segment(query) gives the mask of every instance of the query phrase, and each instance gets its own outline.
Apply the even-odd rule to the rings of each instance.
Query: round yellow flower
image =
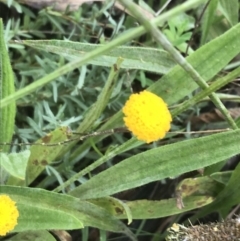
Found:
[[[0,236],[4,236],[5,235],[10,231],[14,229],[14,228],[17,224],[17,219],[19,215],[19,213],[16,206],[15,207],[15,203],[9,196],[5,195],[0,195]]]
[[[165,102],[158,96],[148,91],[144,90],[138,94],[132,94],[127,102],[123,108],[123,112],[125,116],[124,119],[125,124],[130,131],[140,140],[144,141],[147,143],[149,143],[157,140],[163,138],[170,129],[170,125],[172,118],[170,113]]]

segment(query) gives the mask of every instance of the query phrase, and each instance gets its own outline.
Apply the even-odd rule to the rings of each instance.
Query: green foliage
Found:
[[[30,150],[26,150],[20,153],[11,153],[8,155],[5,153],[0,153],[0,157],[1,163],[0,162],[1,168],[2,168],[6,170],[10,175],[16,178],[24,180],[25,178],[26,170],[30,154]],[[16,160],[18,164],[17,166],[16,164]]]
[[[0,67],[1,65],[0,74],[0,99],[6,98],[8,96],[14,93],[15,90],[14,85],[14,78],[10,62],[5,43],[3,33],[3,25],[1,19],[0,20],[0,32],[2,33],[0,36]],[[16,116],[16,105],[14,101],[7,106],[3,108],[1,108],[0,118],[0,131],[1,129],[0,137],[0,141],[3,142],[8,142],[11,140],[13,133],[15,114]],[[4,151],[8,151],[8,146],[3,146],[5,147],[2,147]]]
[[[133,230],[132,222],[137,219],[145,220],[175,215],[175,221],[187,214],[192,221],[216,211],[225,219],[233,205],[239,204],[239,165],[231,171],[220,171],[229,158],[240,153],[238,122],[233,119],[217,91],[224,88],[240,74],[239,62],[234,59],[240,52],[238,14],[236,9],[240,3],[233,1],[235,8],[226,1],[210,1],[204,16],[199,23],[200,27],[193,45],[188,49],[189,56],[183,58],[179,53],[185,53],[193,30],[195,20],[207,2],[203,0],[190,0],[178,5],[168,6],[161,15],[150,22],[138,12],[139,8],[128,6],[128,11],[144,26],[135,26],[133,17],[128,16],[126,22],[124,12],[112,7],[112,1],[101,4],[82,5],[78,10],[72,11],[66,10],[61,12],[49,7],[37,11],[14,1],[5,1],[5,7],[15,9],[18,17],[4,19],[5,27],[0,23],[0,68],[1,86],[0,107],[0,156],[1,160],[0,193],[8,194],[16,203],[20,213],[18,224],[14,231],[19,233],[12,237],[8,236],[3,240],[31,240],[34,235],[48,241],[56,240],[47,230],[60,229],[67,230],[82,229],[82,240],[87,240],[89,235],[89,227],[99,228],[101,240],[109,240],[106,231],[122,233],[132,240],[137,240],[144,231],[141,225],[137,231]],[[191,131],[189,116],[195,116],[212,101],[223,116],[225,126],[235,130],[212,134],[206,137],[197,135],[169,133],[164,140],[148,145],[127,134],[107,132],[103,135],[96,135],[79,141],[86,133],[103,131],[124,126],[121,109],[131,92],[131,86],[137,90],[145,88],[162,97],[169,105],[173,118],[172,131]],[[145,185],[158,181],[164,182],[185,173],[206,168],[202,175],[183,179],[175,189],[181,196],[174,199],[173,188],[169,194],[150,198],[152,194],[141,192]],[[139,5],[153,16],[164,1],[158,6],[152,1],[140,1]],[[120,192],[128,191],[139,186],[139,195],[122,197]],[[156,234],[150,240],[155,241],[164,240],[163,236]],[[224,76],[217,75],[223,69],[228,69],[229,73]],[[208,130],[205,124],[193,130]],[[227,98],[234,98],[239,103],[239,97],[229,94]],[[5,145],[12,140],[11,153],[7,153],[10,145]],[[192,209],[198,209],[198,212],[189,214]],[[125,225],[122,219],[127,219],[129,226]],[[124,5],[132,2],[121,0]],[[82,133],[79,137],[72,130]],[[214,122],[212,129],[218,129]]]

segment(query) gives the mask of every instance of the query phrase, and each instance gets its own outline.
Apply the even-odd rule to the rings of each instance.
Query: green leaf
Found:
[[[177,191],[181,194],[181,197],[194,196],[199,196],[204,195],[208,196],[215,197],[219,194],[220,190],[221,192],[225,186],[222,184],[216,181],[212,178],[208,176],[202,176],[204,177],[188,178],[184,179],[177,187]]]
[[[224,212],[224,210],[229,210],[234,205],[239,204],[240,200],[240,191],[239,193],[240,185],[239,179],[240,175],[240,164],[238,164],[238,165],[232,173],[232,174],[228,182],[223,190],[218,195],[213,203],[201,210],[201,211],[197,217],[204,216],[211,212],[215,211],[214,210],[218,211],[220,210]]]
[[[124,233],[134,240],[134,236],[132,233],[122,222],[111,215],[104,209],[86,201],[82,201],[77,198],[68,195],[55,193],[50,191],[42,190],[44,189],[7,186],[0,186],[0,194],[3,193],[10,196],[16,203],[19,213],[18,224],[14,230],[14,232],[21,232],[29,230],[60,229],[69,230],[83,228],[83,226],[90,226],[105,230]]]
[[[0,153],[0,161],[1,159],[0,166],[2,167],[11,175],[17,178],[24,180],[28,161],[30,155],[30,151],[28,150],[23,151],[18,153],[12,153],[8,155],[9,154],[4,153]]]
[[[113,215],[125,214],[124,218],[126,218],[128,219],[128,223],[129,225],[132,221],[132,215],[131,211],[126,203],[120,200],[113,197],[104,197],[106,198],[102,198],[87,200],[90,202],[94,204],[103,208]]]
[[[209,196],[192,196],[184,198],[183,199],[184,208],[182,209],[178,208],[176,203],[176,199],[174,198],[164,200],[156,201],[146,200],[142,200],[126,202],[126,203],[129,207],[132,213],[133,219],[148,219],[159,218],[178,214],[187,212],[187,211],[202,207],[209,204],[213,202],[213,198]],[[124,213],[118,212],[120,213],[115,213],[116,217],[120,218],[121,219],[126,218],[126,214]]]
[[[10,61],[6,47],[4,38],[3,27],[2,19],[0,17],[0,101],[6,97],[14,93],[15,92],[14,83],[14,77],[10,62]],[[5,107],[0,110],[0,143],[9,142],[11,142],[12,137],[14,130],[15,117],[16,113],[16,108],[15,101],[12,101],[9,105]],[[4,146],[0,149],[5,152],[9,151],[9,146]]]
[[[166,51],[158,49],[142,47],[137,47],[121,46],[114,49],[100,56],[89,61],[89,65],[90,64],[101,66],[105,66],[109,67],[113,65],[118,57],[122,57],[125,61],[121,64],[121,68],[128,69],[137,69],[164,74],[168,72],[175,64],[175,63]],[[70,41],[56,40],[25,40],[23,44],[42,50],[53,53],[58,54],[65,57],[70,60],[83,57],[87,53],[94,50],[99,47],[104,46],[99,44],[79,43]]]
[[[12,177],[9,178],[8,183],[10,185],[27,185],[34,181],[37,176],[45,169],[45,166],[50,164],[54,161],[56,157],[58,157],[62,149],[62,145],[58,145],[56,144],[67,139],[68,139],[70,133],[68,128],[66,127],[61,127],[48,134],[42,138],[35,142],[35,145],[31,146],[30,150],[31,154],[28,163],[26,172],[27,182],[16,179]],[[42,143],[49,144],[54,143],[57,145],[53,146],[46,146]],[[18,154],[20,154],[21,153],[16,153],[16,159],[18,158]],[[19,165],[17,161],[16,161],[15,165]]]
[[[239,153],[240,130],[230,131],[196,139],[176,143],[156,148],[136,155],[127,159],[95,176],[87,182],[70,192],[71,195],[76,196],[82,199],[98,198],[110,195],[154,181],[176,176],[191,171],[199,169],[224,160]],[[192,153],[198,153],[195,155]]]
[[[232,26],[238,23],[239,13],[239,1],[237,0],[230,0],[232,1],[226,0],[220,0],[220,1],[222,8],[223,9],[221,9],[224,15]]]
[[[201,45],[205,44],[206,43],[209,32],[210,29],[213,23],[215,17],[216,9],[217,11],[218,1],[220,0],[211,0],[209,3],[209,4],[204,15],[203,14],[202,30],[201,41]]]
[[[83,223],[77,215],[77,210],[74,214],[74,207],[70,208],[68,202],[69,201],[75,202],[67,197],[69,196],[59,194],[55,195],[51,192],[40,189],[23,188],[6,186],[0,186],[0,192],[8,195],[14,200],[19,211],[18,225],[15,227],[14,232],[21,232],[29,230],[61,229],[76,229],[83,228]],[[76,201],[75,203],[75,209],[76,207]]]
[[[24,201],[19,201],[17,205],[19,209],[20,215],[18,220],[18,224],[14,230],[16,232],[20,232],[28,230],[36,230],[59,229],[64,229],[68,230],[71,229],[79,229],[84,227],[82,222],[76,216],[72,215],[64,210],[58,209],[56,207],[53,203],[44,207],[45,201],[40,205],[35,204],[29,200]]]
[[[169,199],[156,201],[148,200],[126,201],[125,203],[130,211],[133,219],[148,219],[164,217],[173,215],[186,212],[187,211],[202,207],[212,202],[213,198],[210,196],[200,195],[202,196],[192,196],[183,198],[184,207],[183,209],[179,209],[176,204],[176,198]],[[117,202],[111,199],[111,197],[104,197],[106,198],[101,198],[89,200],[91,202],[105,209],[110,213],[120,219],[124,219],[128,218],[128,215],[122,206]]]
[[[210,175],[210,176],[213,180],[217,180],[216,181],[225,185],[227,184],[232,174],[232,171],[226,171],[224,172],[217,172]]]
[[[85,132],[90,129],[95,122],[100,116],[107,105],[111,96],[111,95],[116,83],[117,83],[117,79],[121,65],[124,60],[123,58],[119,57],[116,62],[112,66],[110,71],[109,76],[104,87],[98,97],[97,101],[92,105],[84,118],[83,122],[80,125],[77,130],[79,132]]]

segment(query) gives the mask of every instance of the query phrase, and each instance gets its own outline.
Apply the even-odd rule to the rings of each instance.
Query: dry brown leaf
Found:
[[[57,236],[60,241],[72,241],[72,238],[68,232],[64,230],[51,230],[52,232],[53,233]]]
[[[200,114],[199,116],[195,116],[190,119],[191,122],[194,126],[194,124],[205,123],[210,123],[219,121],[219,116],[214,112],[208,112],[206,113]]]
[[[190,121],[193,123],[191,124],[207,123],[211,123],[221,121],[225,119],[221,113],[218,109],[214,109],[214,111],[213,112],[209,112],[198,115],[200,116],[195,116],[190,119]],[[229,108],[228,110],[232,118],[235,119],[239,117],[240,117],[240,108]]]
[[[240,117],[240,108],[232,108],[228,109],[228,111],[233,119],[238,119],[236,118]],[[215,109],[216,114],[222,119],[224,119],[224,118],[221,112],[217,109]]]

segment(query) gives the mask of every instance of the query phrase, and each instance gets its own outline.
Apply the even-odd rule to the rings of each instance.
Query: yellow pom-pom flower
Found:
[[[4,236],[10,231],[14,229],[14,228],[17,224],[17,218],[18,220],[19,213],[16,206],[15,207],[15,202],[7,195],[0,195],[0,236]]]
[[[163,138],[170,129],[170,125],[172,118],[170,113],[165,102],[158,96],[148,91],[144,90],[138,94],[132,94],[127,102],[123,108],[123,112],[125,116],[124,119],[125,124],[129,131],[131,131],[138,139],[149,143]]]

